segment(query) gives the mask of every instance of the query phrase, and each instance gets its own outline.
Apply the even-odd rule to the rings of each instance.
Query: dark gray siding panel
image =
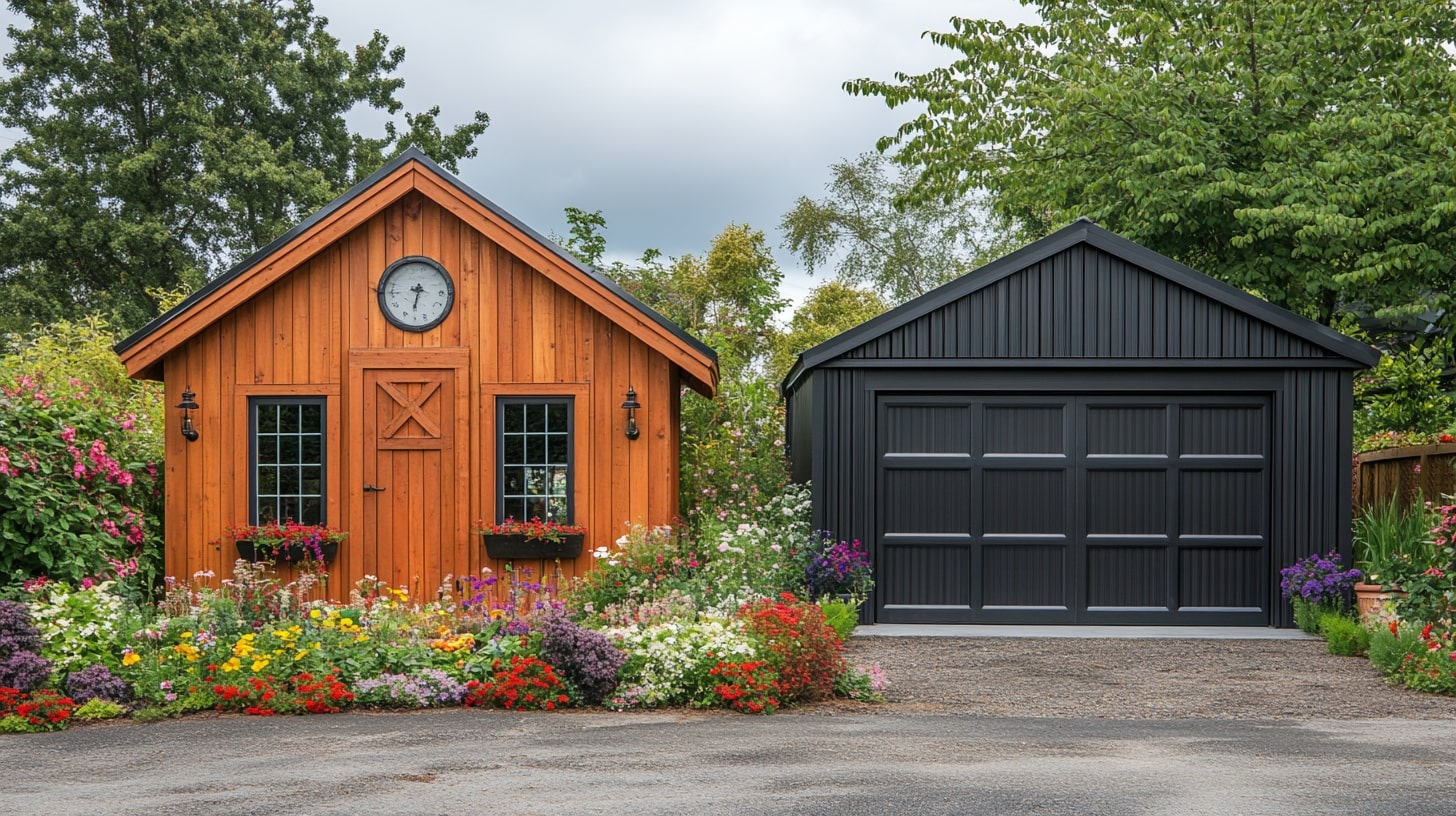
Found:
[[[816,406],[815,389],[823,377],[822,372],[812,373],[801,382],[794,392],[786,395],[787,433],[786,441],[790,463],[791,480],[800,483],[809,482],[812,478],[812,460],[815,449],[823,443],[815,438],[813,413]]]
[[[1352,455],[1353,411],[1352,373],[1347,370],[1287,370],[1278,411],[1280,426],[1276,436],[1277,456],[1281,461],[1273,492],[1275,506],[1283,512],[1276,520],[1281,526],[1275,541],[1273,558],[1276,571],[1308,555],[1336,550],[1348,564],[1351,558],[1351,495],[1350,464]],[[1278,597],[1277,580],[1269,591],[1275,593],[1275,626],[1286,627],[1294,625],[1288,604]]]
[[[1333,356],[1322,348],[1096,248],[1079,244],[911,321],[842,356],[850,359],[1045,358],[1179,358],[1183,359],[1320,358]]]

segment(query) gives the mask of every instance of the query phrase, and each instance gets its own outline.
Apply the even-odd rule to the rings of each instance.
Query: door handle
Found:
[[[369,493],[374,493],[383,492],[388,488],[384,487],[376,486],[366,483],[363,487],[364,492]]]

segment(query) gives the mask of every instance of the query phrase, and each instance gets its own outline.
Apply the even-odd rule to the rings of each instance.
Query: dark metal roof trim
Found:
[[[1105,229],[1083,216],[1068,226],[801,353],[781,384],[781,393],[788,394],[807,371],[948,304],[1083,242],[1112,254],[1175,283],[1271,325],[1365,367],[1374,366],[1380,357],[1379,352],[1342,334],[1211,277]]]
[[[179,317],[198,303],[343,207],[411,161],[418,162],[474,201],[525,234],[568,265],[600,284],[640,313],[715,362],[718,358],[714,350],[630,294],[608,276],[593,267],[581,263],[569,253],[459,180],[456,176],[440,167],[416,146],[410,146],[393,160],[275,240],[198,289],[175,307],[154,319],[113,347],[118,354],[140,342],[163,326]]]

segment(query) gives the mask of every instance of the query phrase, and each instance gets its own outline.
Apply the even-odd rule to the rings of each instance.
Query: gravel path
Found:
[[[898,637],[852,637],[845,648],[852,664],[863,667],[878,662],[889,677],[888,706],[835,703],[857,711],[917,711],[986,717],[1045,717],[1115,719],[1442,719],[1456,719],[1456,698],[1421,693],[1386,684],[1367,659],[1331,656],[1319,640],[1187,640]]]

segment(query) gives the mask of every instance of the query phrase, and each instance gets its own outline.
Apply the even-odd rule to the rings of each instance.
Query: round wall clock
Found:
[[[407,331],[421,332],[438,326],[452,310],[455,295],[453,281],[449,274],[437,261],[421,256],[409,256],[396,261],[386,269],[380,279],[377,290],[379,308],[392,325]]]

